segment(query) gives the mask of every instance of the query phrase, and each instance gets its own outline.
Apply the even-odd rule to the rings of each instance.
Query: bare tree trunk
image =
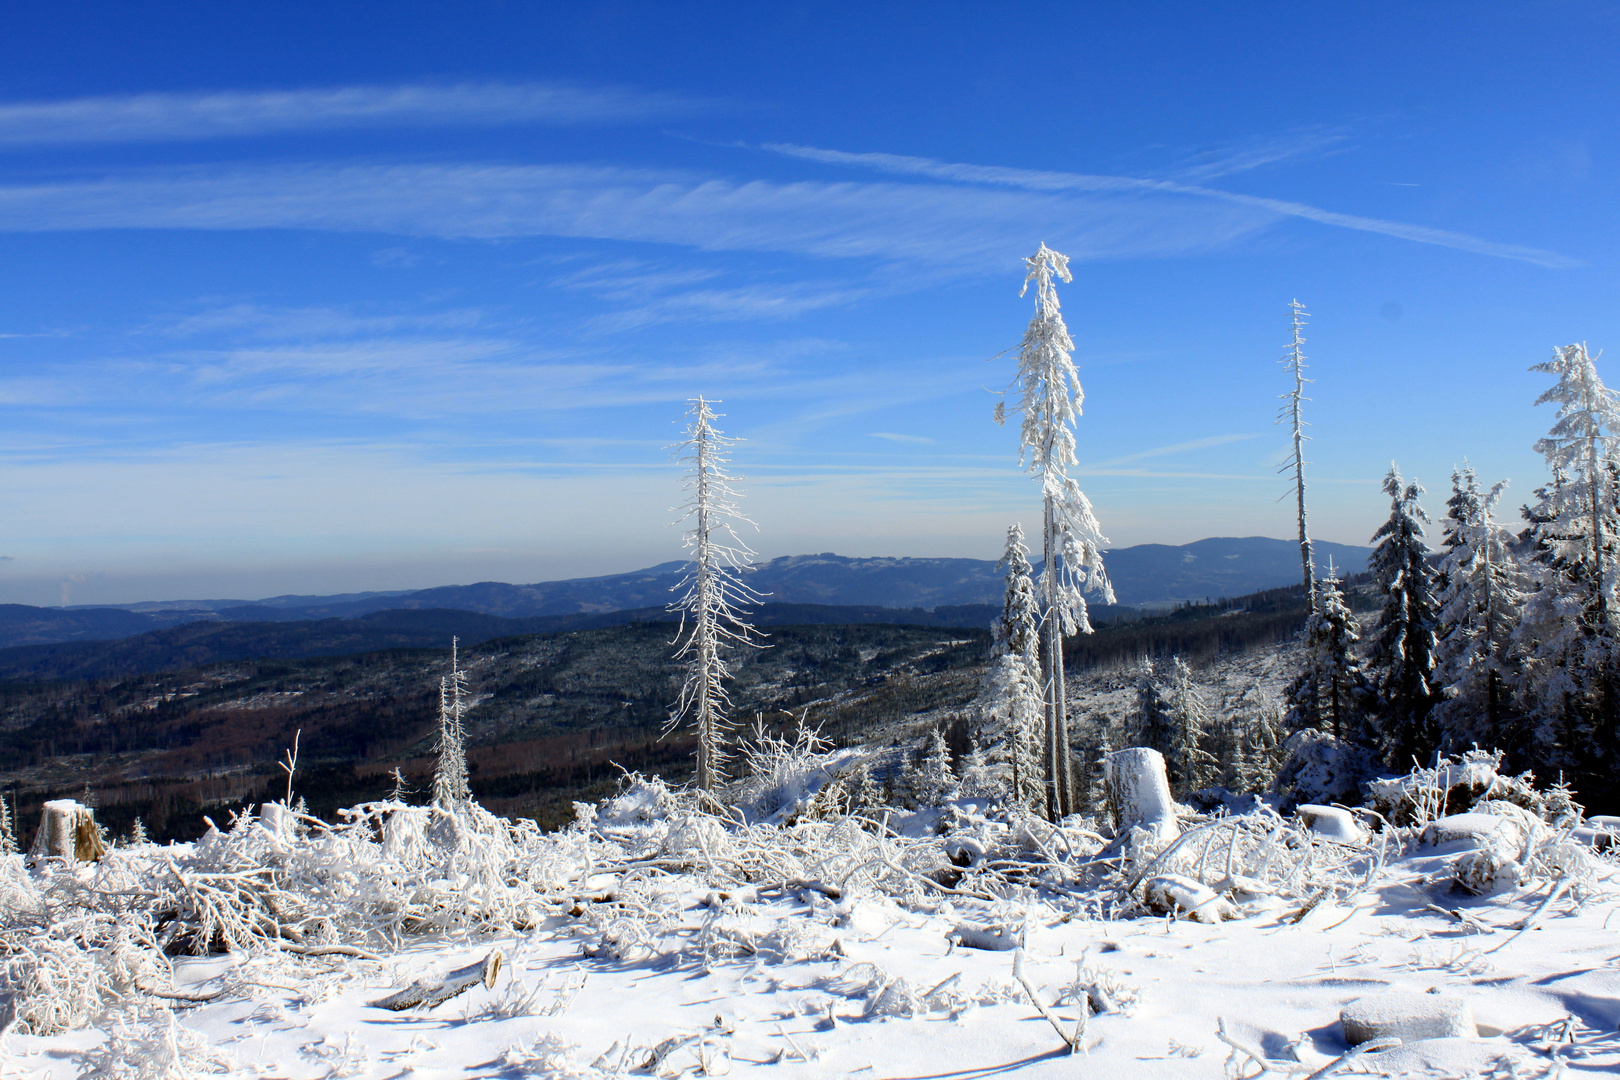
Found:
[[[1305,341],[1300,332],[1303,326],[1304,306],[1296,299],[1289,304],[1293,311],[1293,338],[1290,344],[1290,353],[1282,361],[1293,373],[1296,387],[1285,396],[1289,403],[1284,413],[1291,422],[1293,447],[1292,461],[1283,466],[1284,471],[1292,465],[1295,480],[1298,533],[1302,563],[1303,581],[1307,602],[1307,612],[1315,612],[1315,596],[1313,554],[1308,534],[1304,475],[1302,402],[1304,385],[1307,381],[1303,375],[1305,357],[1301,348]]]
[[[1049,497],[1045,504],[1044,557],[1043,579],[1044,583],[1045,623],[1043,638],[1043,692],[1046,721],[1046,776],[1049,820],[1057,821],[1074,812],[1071,762],[1067,726],[1062,620],[1056,597],[1056,526],[1054,509]]]
[[[1064,663],[1062,627],[1060,622],[1055,635],[1053,660],[1054,712],[1057,722],[1056,746],[1057,754],[1057,782],[1059,810],[1060,817],[1065,817],[1076,812],[1073,780],[1072,755],[1067,721],[1066,676]]]

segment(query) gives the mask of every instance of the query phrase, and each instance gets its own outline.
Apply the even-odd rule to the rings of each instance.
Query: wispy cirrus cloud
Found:
[[[1262,437],[1260,433],[1244,433],[1213,436],[1157,447],[1109,459],[1100,463],[1100,466],[1117,466],[1151,458],[1167,456],[1194,450],[1206,449]]]
[[[1151,194],[1189,196],[1288,217],[1486,255],[1517,260],[1551,268],[1570,268],[1581,265],[1578,260],[1539,248],[1500,243],[1457,232],[1335,212],[1292,201],[1247,195],[1178,181],[951,163],[928,158],[882,153],[855,153],[773,142],[762,147],[776,153],[807,160],[865,168],[892,174],[921,176],[962,184],[1012,188],[1042,192],[1079,192],[1103,194]]]
[[[333,307],[277,307],[248,303],[233,303],[155,322],[151,330],[163,335],[182,338],[210,334],[223,334],[270,339],[289,339],[393,334],[403,331],[438,331],[471,329],[487,318],[478,308],[376,315],[364,314]]]
[[[688,96],[618,87],[590,87],[564,84],[487,82],[438,85],[355,86],[290,90],[153,93],[0,104],[0,147],[9,146],[190,141],[341,129],[413,126],[539,124],[610,124],[668,120],[717,110],[721,103]]]
[[[0,186],[0,231],[25,232],[114,228],[217,230],[281,228],[488,239],[543,235],[663,243],[704,250],[787,252],[827,258],[867,258],[929,271],[1007,265],[1009,251],[1022,250],[1043,236],[1076,258],[1171,256],[1213,250],[1272,224],[1279,216],[1265,207],[1224,204],[1171,192],[1167,198],[1143,199],[1128,186],[1084,192],[1072,188],[991,190],[951,183],[733,181],[679,172],[576,165],[516,166],[460,165],[311,165],[147,170],[94,179]]]
[[[1173,168],[1172,172],[1182,180],[1205,181],[1287,162],[1341,152],[1348,148],[1351,133],[1343,127],[1309,126],[1278,134],[1263,136],[1241,141],[1235,145],[1203,147]]]

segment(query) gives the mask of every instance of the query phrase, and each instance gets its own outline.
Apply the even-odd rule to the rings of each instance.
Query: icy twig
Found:
[[[1539,906],[1516,928],[1516,932],[1499,944],[1486,951],[1486,954],[1495,953],[1510,944],[1525,933],[1535,928],[1545,913],[1571,883],[1571,877],[1567,875],[1557,881]]]
[[[1056,1015],[1043,1003],[1035,989],[1028,980],[1023,969],[1023,949],[1014,950],[1013,965],[1013,977],[1024,989],[1031,1003],[1043,1018],[1047,1020],[1068,1048],[1071,1054],[1080,1051],[1087,1018],[1087,1008],[1085,1004],[1081,1004],[1081,1015],[1072,1034],[1066,1032]]]
[[[1362,1057],[1402,1045],[1402,1040],[1397,1037],[1387,1037],[1367,1041],[1351,1049],[1333,1061],[1306,1076],[1306,1080],[1321,1080]]]

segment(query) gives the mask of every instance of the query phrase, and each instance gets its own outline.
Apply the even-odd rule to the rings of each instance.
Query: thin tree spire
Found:
[[[458,638],[452,637],[452,665],[450,674],[440,679],[440,733],[437,764],[433,783],[433,802],[440,807],[451,809],[463,806],[471,799],[465,753],[465,738],[463,720],[465,710],[466,672],[459,667]]]
[[[1292,448],[1290,456],[1279,468],[1279,473],[1293,472],[1296,499],[1298,534],[1308,612],[1315,609],[1315,594],[1313,552],[1307,529],[1306,488],[1304,470],[1303,443],[1309,438],[1303,434],[1302,403],[1309,400],[1303,393],[1305,384],[1312,381],[1303,375],[1306,358],[1301,348],[1305,342],[1302,331],[1308,313],[1303,304],[1295,298],[1289,305],[1292,315],[1292,339],[1285,354],[1280,361],[1294,377],[1294,388],[1280,396],[1284,402],[1276,423],[1289,423],[1292,431]]]
[[[693,522],[682,538],[691,557],[687,573],[676,587],[682,594],[669,608],[682,614],[675,658],[684,662],[687,676],[665,724],[665,736],[687,721],[697,733],[697,784],[708,791],[724,778],[725,740],[730,699],[724,684],[730,673],[725,654],[736,646],[764,647],[755,628],[744,621],[738,605],[756,602],[762,597],[741,581],[740,574],[751,568],[754,552],[737,536],[736,526],[755,524],[742,514],[726,451],[736,442],[717,431],[712,423],[718,417],[707,400],[698,396],[691,405],[685,437],[675,448],[677,459],[688,466],[684,487],[689,499],[680,507],[678,523]]]

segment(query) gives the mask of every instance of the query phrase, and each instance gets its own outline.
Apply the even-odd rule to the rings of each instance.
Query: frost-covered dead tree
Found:
[[[1435,572],[1429,563],[1423,525],[1429,521],[1419,502],[1424,489],[1416,482],[1405,484],[1393,463],[1382,488],[1392,498],[1391,516],[1372,538],[1375,545],[1368,567],[1384,600],[1369,658],[1369,673],[1377,690],[1381,751],[1387,763],[1396,768],[1427,760],[1440,743],[1432,712],[1441,697],[1436,670],[1438,615]]]
[[[459,668],[458,639],[452,638],[452,666],[450,674],[440,679],[440,723],[437,758],[433,784],[433,804],[448,810],[464,807],[470,800],[463,720],[467,687],[465,671]]]
[[[1557,404],[1559,413],[1548,435],[1535,444],[1554,476],[1551,484],[1538,490],[1538,501],[1524,511],[1531,524],[1536,580],[1516,636],[1525,656],[1522,696],[1539,717],[1534,736],[1542,762],[1578,773],[1601,769],[1616,735],[1613,717],[1620,708],[1614,688],[1615,641],[1617,616],[1616,574],[1620,519],[1617,515],[1614,442],[1620,431],[1620,399],[1600,380],[1592,357],[1583,343],[1556,349],[1552,359],[1531,369],[1556,375],[1558,382],[1538,398],[1537,404]]]
[[[684,662],[687,675],[663,730],[666,735],[686,722],[697,733],[697,785],[707,792],[723,779],[729,696],[724,684],[730,675],[726,654],[736,646],[763,647],[757,631],[743,619],[739,606],[761,599],[739,576],[751,567],[754,553],[735,532],[738,525],[754,525],[741,513],[735,479],[729,472],[728,448],[736,442],[715,430],[713,404],[699,396],[688,411],[685,437],[676,447],[676,459],[687,467],[684,488],[688,499],[679,509],[680,523],[691,522],[682,539],[691,559],[685,576],[675,588],[682,594],[669,608],[682,616],[674,658]]]
[[[1294,380],[1294,388],[1281,396],[1284,402],[1277,423],[1287,423],[1291,426],[1292,444],[1290,456],[1280,467],[1280,472],[1293,474],[1296,500],[1298,533],[1308,611],[1315,608],[1315,596],[1313,554],[1307,528],[1306,491],[1304,472],[1303,444],[1308,438],[1303,434],[1302,403],[1308,399],[1303,394],[1305,383],[1312,381],[1303,376],[1305,357],[1301,349],[1305,341],[1301,333],[1307,313],[1303,304],[1296,299],[1289,304],[1292,314],[1292,339],[1281,363],[1288,369]]]
[[[1495,521],[1494,510],[1507,483],[1503,481],[1482,492],[1474,469],[1466,463],[1454,471],[1441,571],[1443,584],[1439,599],[1441,634],[1437,651],[1437,666],[1446,698],[1436,709],[1444,750],[1458,754],[1475,745],[1504,750],[1516,739],[1508,719],[1511,707],[1507,676],[1521,665],[1513,652],[1512,632],[1522,614],[1523,592],[1510,532]]]
[[[1003,729],[1007,778],[1006,800],[1009,806],[1035,810],[1044,802],[1041,757],[1043,705],[1039,672],[1038,647],[1039,608],[1021,525],[1013,524],[1008,530],[1004,555],[997,565],[1005,574],[1004,609],[993,623],[992,659],[976,706],[981,725]]]
[[[1043,608],[1042,675],[1045,716],[1045,760],[1049,816],[1058,819],[1076,811],[1069,740],[1062,646],[1065,637],[1091,630],[1082,588],[1093,588],[1106,604],[1115,599],[1103,566],[1102,545],[1106,543],[1087,497],[1067,472],[1077,462],[1073,425],[1082,410],[1083,392],[1071,355],[1074,347],[1061,315],[1054,280],[1072,281],[1067,258],[1043,245],[1025,261],[1028,268],[1023,294],[1035,283],[1035,312],[1021,344],[1014,408],[1022,415],[1020,459],[1041,482],[1043,498],[1043,568],[1038,590]],[[1005,402],[996,405],[996,422],[1005,420]]]

